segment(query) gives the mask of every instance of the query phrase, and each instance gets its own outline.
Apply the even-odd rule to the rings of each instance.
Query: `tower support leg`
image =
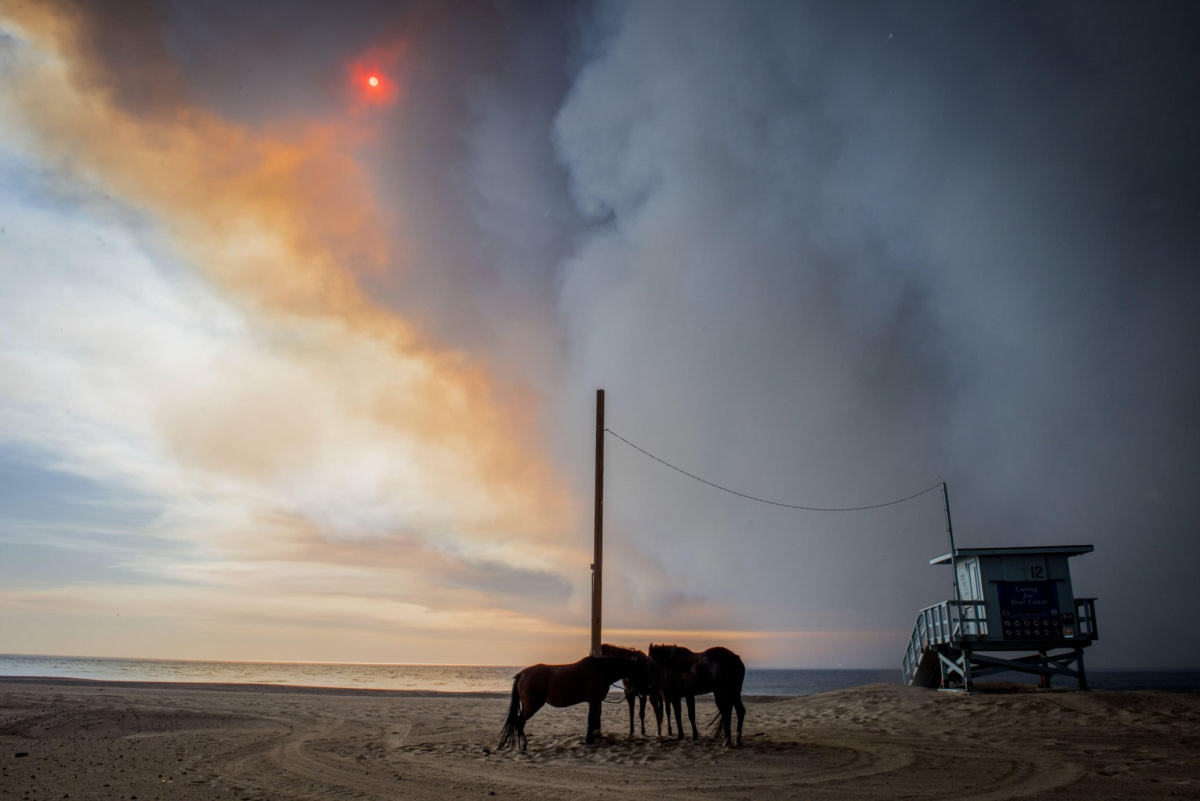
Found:
[[[1039,675],[1039,689],[1051,689],[1051,675],[1047,673]],[[1039,651],[1039,655],[1041,659],[1041,664],[1044,666],[1048,664],[1047,657],[1047,653],[1044,651]]]

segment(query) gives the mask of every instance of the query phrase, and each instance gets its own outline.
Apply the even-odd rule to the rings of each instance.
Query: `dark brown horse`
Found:
[[[729,745],[735,745],[731,731],[732,710],[736,709],[738,718],[736,746],[742,747],[742,733],[745,709],[741,699],[741,691],[745,674],[744,664],[738,655],[724,647],[715,647],[698,654],[680,646],[650,644],[649,649],[650,659],[660,667],[663,691],[674,710],[679,740],[683,739],[680,699],[686,699],[693,740],[698,739],[694,708],[695,696],[712,692],[718,709],[720,728],[724,742]]]
[[[498,748],[503,749],[516,741],[524,752],[528,743],[524,731],[525,722],[547,703],[554,707],[566,707],[585,702],[589,704],[586,743],[591,744],[600,730],[601,705],[612,684],[618,680],[630,679],[635,687],[646,687],[649,683],[648,663],[632,659],[588,656],[573,664],[563,665],[537,664],[524,669],[514,676],[511,704],[502,732]]]
[[[640,702],[639,712],[641,733],[645,737],[645,709],[648,696],[656,718],[659,735],[661,735],[663,711],[663,703],[657,666],[650,662],[647,655],[639,650],[605,643],[601,645],[601,655],[607,657],[623,658],[639,660],[648,666],[649,680],[645,685],[639,686],[631,679],[627,678],[622,680],[625,699],[628,705],[630,724],[629,733],[631,737],[635,734],[634,720],[636,703]]]

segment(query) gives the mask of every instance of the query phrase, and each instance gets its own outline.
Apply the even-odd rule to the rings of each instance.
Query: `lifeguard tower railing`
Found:
[[[904,684],[923,686],[936,686],[943,674],[940,663],[945,660],[944,653],[969,649],[973,646],[988,650],[995,649],[999,643],[991,638],[986,611],[987,602],[982,600],[948,600],[924,609],[919,612],[903,661]],[[1074,603],[1076,624],[1075,637],[1070,643],[1060,641],[1048,642],[1043,645],[1050,648],[1068,645],[1085,645],[1098,638],[1095,613],[1095,598],[1076,598]],[[1041,647],[1036,643],[1023,642],[1005,645],[1025,650]]]

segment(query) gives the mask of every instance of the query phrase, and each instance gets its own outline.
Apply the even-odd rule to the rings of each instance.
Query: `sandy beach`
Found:
[[[524,754],[494,751],[507,700],[504,694],[449,694],[221,685],[148,684],[50,679],[11,679],[0,682],[0,799],[216,799],[590,797],[881,799],[885,798],[1066,799],[1200,797],[1200,693],[1017,691],[964,696],[878,684],[801,698],[749,698],[745,748],[739,750],[651,736],[628,738],[625,706],[614,704],[604,707],[604,739],[596,747],[583,745],[585,707],[541,710],[528,724],[529,750]],[[696,711],[706,721],[713,709],[710,698],[701,698]]]

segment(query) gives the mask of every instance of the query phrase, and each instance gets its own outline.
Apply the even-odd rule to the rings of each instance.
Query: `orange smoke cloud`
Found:
[[[313,350],[303,367],[339,383],[330,402],[374,432],[409,446],[432,477],[426,481],[452,506],[456,496],[479,496],[488,513],[469,518],[476,537],[520,537],[551,544],[572,526],[572,502],[537,447],[534,398],[520,388],[504,385],[479,365],[424,340],[420,332],[367,297],[354,274],[405,263],[404,248],[386,237],[369,179],[350,152],[357,133],[343,121],[301,120],[278,126],[248,127],[187,101],[174,68],[158,50],[142,68],[161,77],[172,89],[170,101],[135,109],[121,99],[117,77],[91,49],[96,36],[85,14],[53,3],[29,3],[12,10],[20,36],[48,56],[22,64],[17,81],[6,90],[42,150],[72,174],[84,177],[159,219],[182,257],[257,319],[304,334],[294,347]],[[307,399],[291,397],[219,399],[210,394],[208,402],[179,402],[163,412],[164,438],[183,457],[210,469],[270,472],[287,460],[321,455],[296,451],[295,438],[308,436],[316,414],[293,414]],[[351,69],[381,76],[380,97],[399,98],[400,89],[390,76],[400,51],[381,51]],[[256,409],[269,426],[247,421],[246,409]]]

